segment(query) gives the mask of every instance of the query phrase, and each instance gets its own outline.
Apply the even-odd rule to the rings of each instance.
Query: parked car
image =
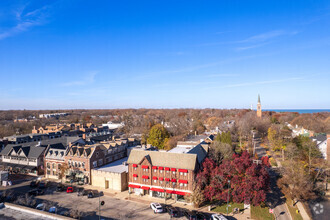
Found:
[[[209,215],[205,214],[206,213],[197,212],[197,214],[196,215],[198,220],[209,220],[210,219]]]
[[[196,213],[186,209],[184,211],[183,209],[183,214],[187,219],[192,220],[197,220],[197,218]]]
[[[54,206],[50,208],[49,211],[51,213],[56,213],[57,208]]]
[[[174,217],[180,217],[180,213],[178,209],[174,207],[168,206],[167,209],[167,211],[171,218]]]
[[[44,193],[44,190],[40,189],[35,189],[31,190],[27,193],[30,195],[36,196],[41,195],[45,194]]]
[[[163,211],[163,207],[158,203],[151,203],[150,206],[152,210],[153,210],[155,214],[158,213],[162,213]]]
[[[33,188],[34,188],[38,186],[38,182],[36,181],[31,181],[30,183],[30,187]]]
[[[87,198],[94,198],[95,196],[94,192],[93,191],[90,191],[89,193],[88,191]]]
[[[42,203],[41,203],[37,205],[36,208],[38,210],[44,210],[45,209],[45,205]]]
[[[212,220],[227,220],[227,218],[220,214],[212,214],[211,218],[212,216]]]
[[[74,191],[73,187],[67,187],[67,193],[73,193]]]
[[[61,192],[65,190],[65,188],[62,184],[58,184],[60,185],[57,185],[56,190],[56,192]]]
[[[44,189],[48,186],[47,185],[44,181],[40,181],[38,185],[38,188],[43,189]]]
[[[88,192],[87,191],[83,189],[79,189],[77,193],[77,196],[83,196],[87,195]]]

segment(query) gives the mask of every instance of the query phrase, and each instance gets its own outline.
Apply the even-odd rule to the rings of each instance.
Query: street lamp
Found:
[[[229,203],[228,205],[229,201],[229,197],[230,185],[230,180],[228,180],[228,185],[229,183],[228,187],[228,191],[227,204],[227,215],[228,217],[228,213]]]

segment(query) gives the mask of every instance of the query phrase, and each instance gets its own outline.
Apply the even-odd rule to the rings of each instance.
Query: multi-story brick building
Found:
[[[205,158],[207,154],[207,149],[200,144],[199,144],[187,152],[175,153],[172,152],[156,151],[132,150],[127,161],[128,165],[129,179],[128,177],[129,185],[129,193],[133,193],[141,195],[148,195],[153,197],[172,198],[178,201],[183,201],[185,195],[192,193],[194,180],[197,172],[200,168],[202,162]]]
[[[73,180],[79,184],[89,184],[91,179],[91,169],[99,167],[104,164],[105,152],[104,154],[105,147],[102,145],[88,145],[84,146],[70,146],[66,153],[64,157],[65,163],[68,164],[69,169],[68,170],[68,174],[66,177],[67,181]]]

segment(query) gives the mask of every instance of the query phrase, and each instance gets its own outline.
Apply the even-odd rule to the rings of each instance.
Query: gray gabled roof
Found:
[[[197,163],[197,155],[192,153],[191,154],[177,153],[166,152],[156,151],[147,151],[135,149],[130,152],[130,154],[127,163],[132,164],[138,164],[142,161],[144,157],[147,157],[148,161],[154,166],[170,167],[173,168],[182,169],[195,170]]]
[[[311,137],[312,140],[316,140],[317,142],[321,143],[327,140],[327,135],[325,134],[319,134],[319,135]]]

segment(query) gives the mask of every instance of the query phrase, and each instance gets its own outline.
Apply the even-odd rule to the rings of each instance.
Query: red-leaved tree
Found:
[[[234,154],[231,160],[223,160],[219,166],[216,166],[214,161],[207,158],[203,164],[203,170],[197,174],[197,182],[201,187],[203,189],[205,198],[210,201],[218,200],[219,201],[227,201],[228,197],[228,190],[229,192],[229,200],[238,203],[243,203],[257,205],[266,200],[266,194],[269,189],[269,176],[266,169],[266,165],[262,164],[254,164],[248,153],[245,150],[241,155]]]

